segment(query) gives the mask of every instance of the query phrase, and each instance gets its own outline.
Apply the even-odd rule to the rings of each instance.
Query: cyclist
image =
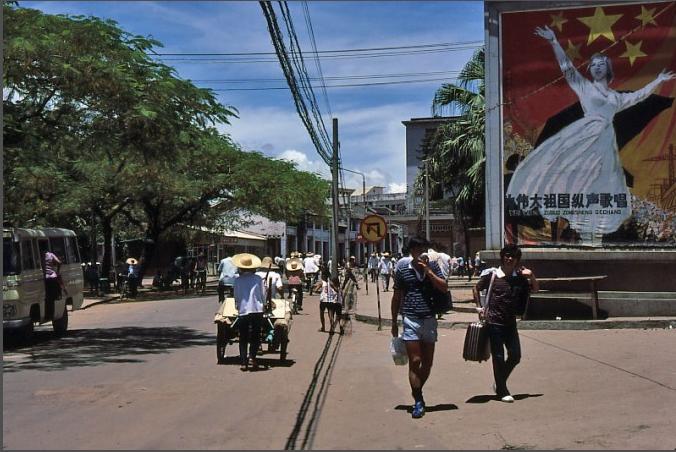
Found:
[[[206,257],[203,252],[198,255],[195,266],[196,276],[196,289],[200,287],[203,294],[206,288],[207,265],[207,261]]]

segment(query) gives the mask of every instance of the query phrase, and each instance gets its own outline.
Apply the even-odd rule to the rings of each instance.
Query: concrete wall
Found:
[[[676,292],[676,250],[606,250],[537,249],[523,248],[522,264],[534,270],[536,276],[545,277],[609,275],[606,279],[599,282],[598,289],[604,291],[615,291]],[[499,251],[481,251],[481,257],[490,265],[497,265],[499,261]],[[570,286],[563,284],[559,290],[564,290]]]

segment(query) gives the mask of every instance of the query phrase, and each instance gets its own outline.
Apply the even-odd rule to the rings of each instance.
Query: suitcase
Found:
[[[487,325],[481,322],[476,322],[468,325],[465,338],[463,350],[463,357],[465,360],[481,362],[489,359],[490,355],[490,349],[487,331]]]

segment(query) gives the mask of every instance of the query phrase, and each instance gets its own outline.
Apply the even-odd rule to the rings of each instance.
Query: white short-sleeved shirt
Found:
[[[391,274],[393,270],[393,263],[389,260],[383,259],[379,264],[379,273],[384,275],[387,274]]]
[[[262,313],[264,309],[265,291],[262,278],[254,273],[242,273],[235,280],[233,289],[235,301],[239,316],[244,316],[253,313]]]
[[[277,298],[277,297],[283,288],[283,283],[280,274],[274,271],[270,271],[267,276],[267,280],[265,283],[266,292],[269,284],[271,283],[271,287],[275,287],[273,288],[277,289],[273,291],[273,298]],[[264,271],[260,271],[256,272],[256,275],[260,276],[264,281],[266,277],[267,270]]]
[[[318,266],[317,266],[313,257],[306,257],[304,260],[304,272],[307,273],[317,273],[319,270]]]
[[[237,268],[234,264],[231,257],[226,257],[220,261],[218,268],[219,274],[219,281],[221,284],[230,285],[234,284],[234,282],[238,275]]]

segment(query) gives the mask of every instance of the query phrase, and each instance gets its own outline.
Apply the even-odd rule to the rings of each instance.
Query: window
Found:
[[[67,250],[66,248],[67,254],[67,263],[77,263],[81,262],[78,251],[77,241],[76,237],[66,237]]]
[[[23,270],[30,270],[36,268],[34,256],[33,251],[32,242],[29,240],[21,240],[21,261]]]
[[[3,237],[3,276],[6,275],[18,274],[20,269],[18,267],[18,258],[20,254],[19,249],[18,243],[13,241],[11,237]]]
[[[52,253],[56,255],[60,260],[66,260],[65,243],[63,237],[50,237],[49,240],[50,246]]]

